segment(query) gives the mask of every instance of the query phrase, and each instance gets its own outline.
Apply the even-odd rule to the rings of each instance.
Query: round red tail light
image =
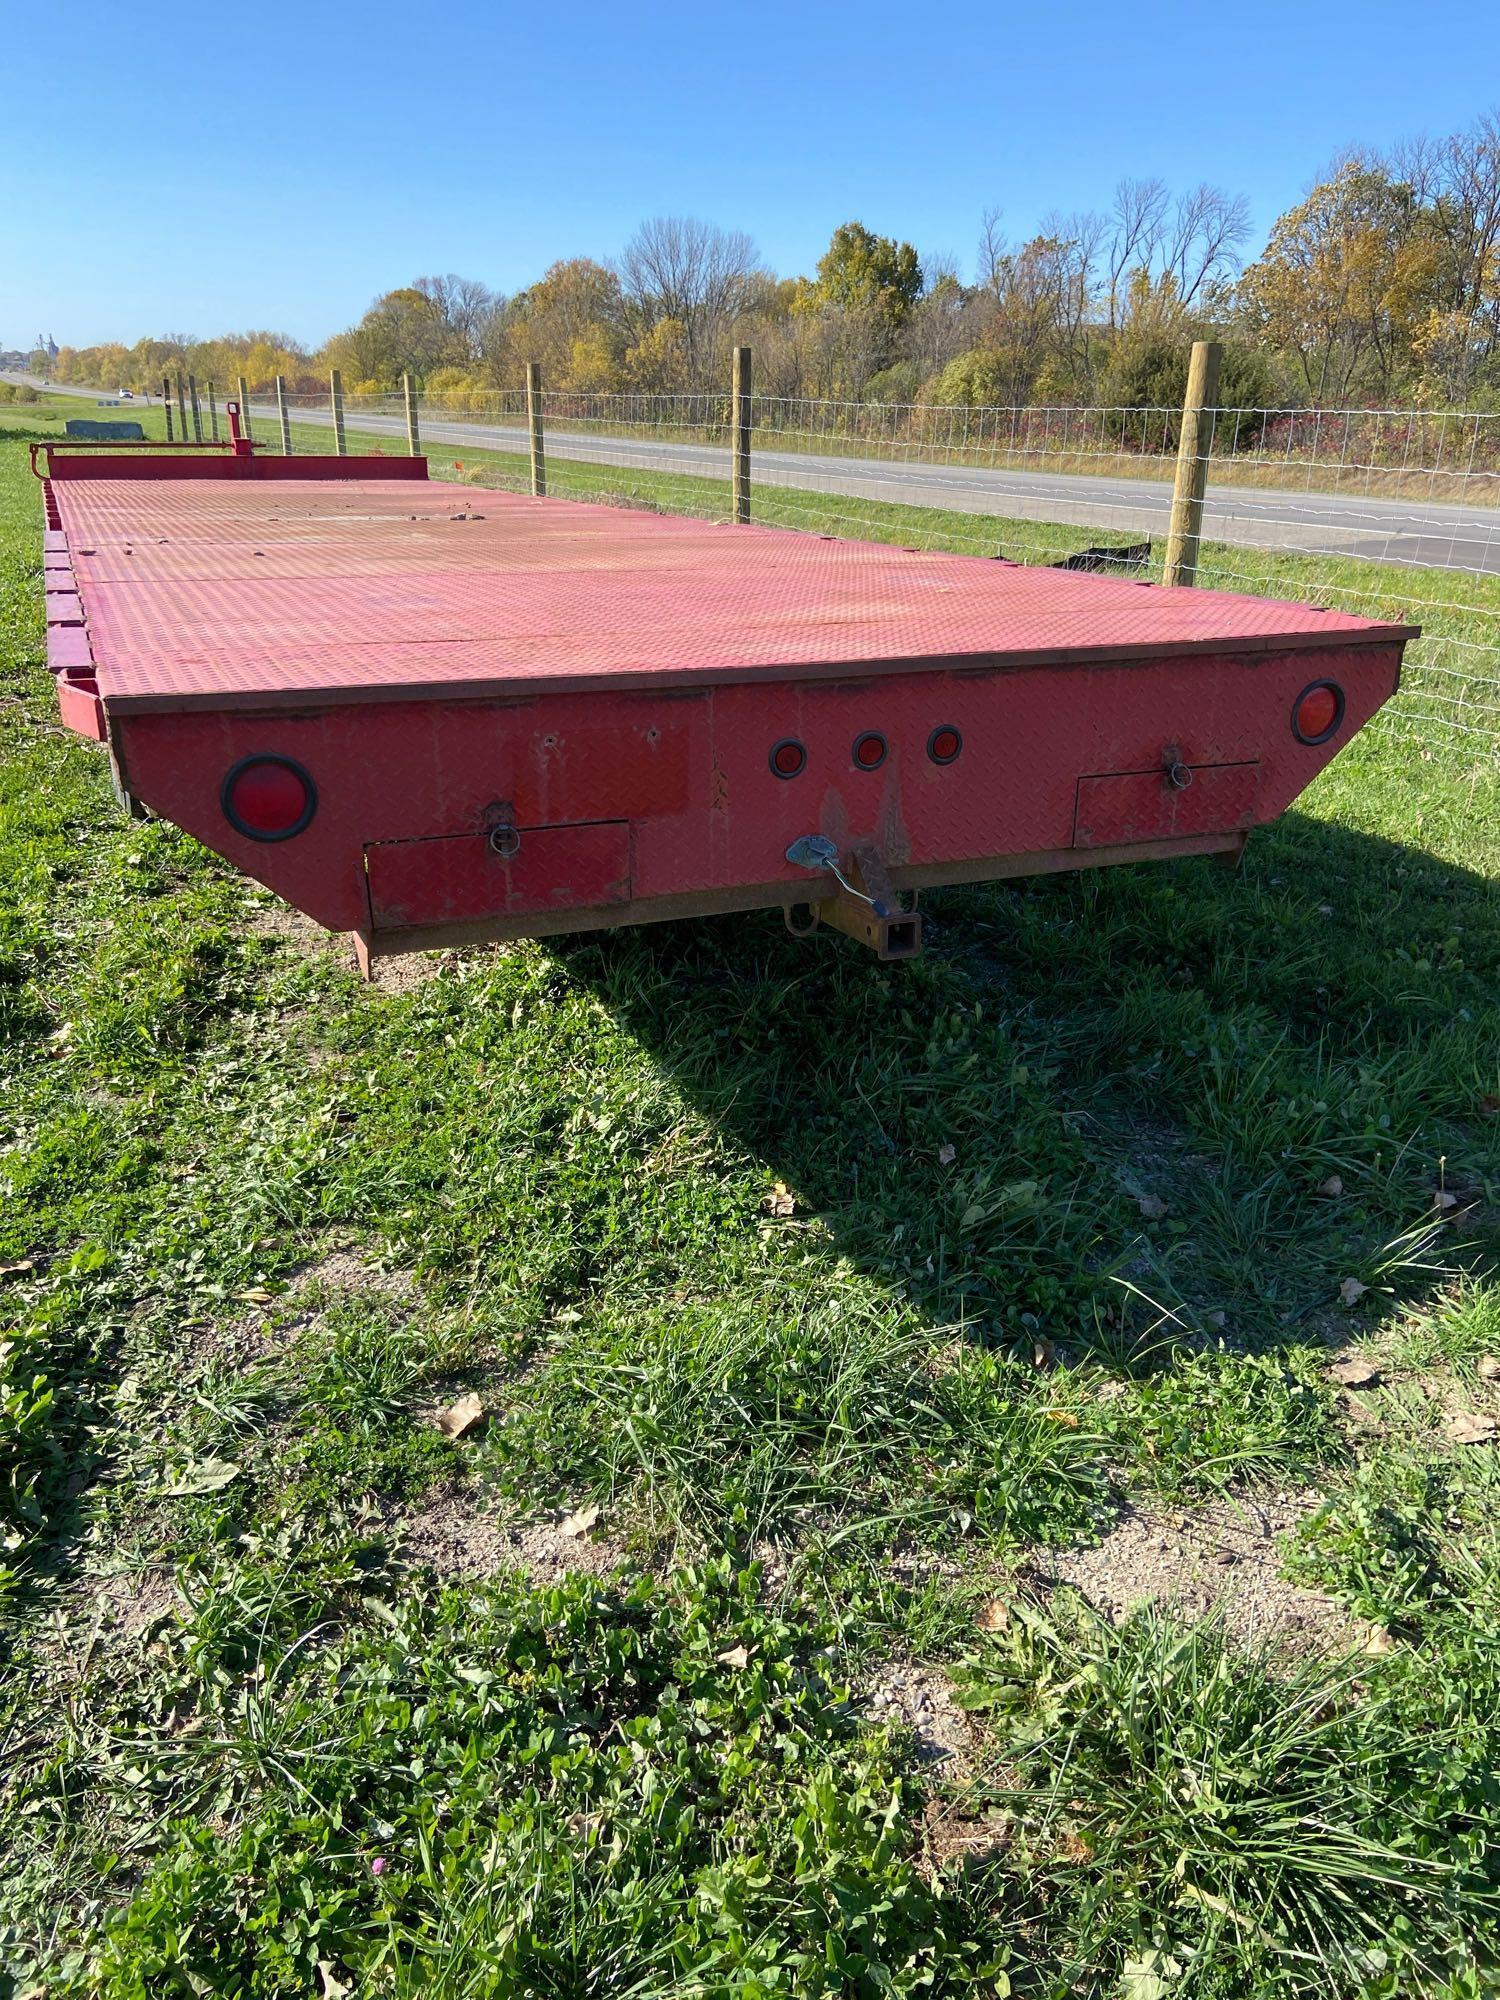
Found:
[[[1315,746],[1326,741],[1338,730],[1345,714],[1345,698],[1342,689],[1334,682],[1325,680],[1312,683],[1301,692],[1294,705],[1292,716],[1292,730],[1300,742]]]
[[[856,738],[852,747],[853,759],[857,767],[866,770],[876,769],[884,762],[887,754],[887,742],[879,732],[870,731],[863,733]]]
[[[769,763],[773,774],[782,779],[790,779],[802,772],[806,762],[806,750],[802,743],[795,739],[782,739],[772,746],[769,756]]]
[[[312,778],[300,764],[282,756],[267,754],[246,757],[231,767],[224,780],[220,796],[223,813],[237,832],[264,843],[287,839],[304,830],[316,812],[317,794]]]
[[[929,736],[927,747],[928,756],[935,764],[944,765],[953,762],[962,750],[962,738],[960,733],[953,725],[939,725]]]

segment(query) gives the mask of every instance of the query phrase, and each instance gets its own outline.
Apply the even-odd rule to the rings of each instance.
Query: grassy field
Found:
[[[43,659],[37,495],[16,442],[0,446],[0,1840],[0,1952],[16,1996],[976,1995],[1479,2000],[1500,1965],[1500,1281],[1500,785],[1493,756],[1369,730],[1232,872],[1191,862],[933,895],[929,956],[892,968],[754,916],[420,960],[382,988],[185,836],[117,813],[98,754],[57,725]],[[61,421],[46,404],[0,409],[12,440]]]

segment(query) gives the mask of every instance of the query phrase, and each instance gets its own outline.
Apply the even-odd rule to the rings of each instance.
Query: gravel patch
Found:
[[[975,1737],[969,1714],[959,1706],[950,1682],[940,1669],[906,1660],[883,1663],[867,1684],[860,1706],[877,1723],[899,1721],[914,1733],[920,1763],[946,1780],[962,1784],[972,1775]]]
[[[1328,1597],[1283,1579],[1278,1540],[1319,1505],[1319,1494],[1282,1494],[1266,1500],[1241,1497],[1212,1502],[1189,1511],[1130,1507],[1110,1534],[1094,1548],[1036,1552],[1031,1559],[1031,1573],[1043,1587],[1063,1582],[1077,1587],[1100,1612],[1118,1623],[1135,1608],[1151,1606],[1196,1619],[1217,1615],[1232,1638],[1252,1646],[1271,1641],[1284,1650],[1307,1653],[1344,1650],[1358,1641],[1348,1613]]]
[[[307,916],[286,904],[258,905],[247,914],[247,926],[253,933],[270,939],[308,960],[331,960],[342,969],[357,974],[359,969],[351,934],[329,932]],[[378,957],[372,961],[370,987],[382,994],[396,996],[417,989],[456,961],[456,953],[451,950]]]
[[[370,1262],[367,1252],[352,1244],[334,1247],[301,1265],[290,1275],[289,1292],[296,1294],[317,1286],[332,1290],[376,1292],[395,1297],[412,1297],[416,1289],[409,1273],[383,1268]]]
[[[176,1612],[177,1601],[172,1572],[146,1568],[135,1572],[119,1573],[100,1580],[92,1595],[100,1633],[115,1642],[137,1640]]]
[[[415,1300],[417,1288],[409,1273],[382,1268],[368,1261],[368,1253],[355,1245],[339,1245],[293,1269],[284,1292],[259,1295],[227,1321],[186,1321],[180,1330],[185,1339],[181,1351],[190,1371],[220,1365],[242,1370],[272,1359],[286,1350],[316,1320],[315,1300],[302,1301],[303,1293],[375,1293],[390,1299]]]
[[[563,1532],[564,1514],[545,1520],[518,1521],[483,1512],[461,1494],[447,1494],[419,1511],[389,1522],[407,1559],[453,1581],[483,1581],[512,1570],[523,1570],[534,1583],[546,1584],[571,1574],[608,1575],[626,1559],[623,1546],[595,1528],[574,1535]]]
[[[328,931],[301,912],[283,902],[258,904],[246,912],[246,927],[255,935],[271,939],[302,956],[311,959],[331,958],[347,969],[354,969],[355,963],[352,942],[348,936]]]

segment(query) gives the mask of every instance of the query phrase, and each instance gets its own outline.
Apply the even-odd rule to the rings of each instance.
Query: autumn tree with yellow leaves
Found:
[[[1434,307],[1439,252],[1410,185],[1392,180],[1381,167],[1353,160],[1277,221],[1262,257],[1242,274],[1238,299],[1247,331],[1274,351],[1294,356],[1310,400],[1320,404],[1345,402],[1358,386],[1386,393],[1413,359],[1413,342]]]

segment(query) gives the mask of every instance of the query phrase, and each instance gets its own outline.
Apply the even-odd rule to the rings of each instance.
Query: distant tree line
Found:
[[[528,362],[540,362],[548,388],[573,392],[721,390],[732,344],[753,346],[757,388],[768,395],[874,404],[1171,406],[1181,398],[1187,345],[1210,332],[1227,343],[1220,401],[1249,406],[1500,406],[1500,119],[1491,114],[1455,136],[1345,157],[1275,224],[1258,258],[1242,262],[1249,230],[1246,200],[1206,184],[1175,195],[1157,179],[1122,179],[1106,209],[1049,217],[1029,240],[1008,242],[997,211],[984,214],[972,283],[947,260],[851,221],[837,229],[812,275],[780,278],[764,266],[749,235],[674,216],[643,223],[614,263],[567,257],[510,297],[459,275],[421,277],[378,298],[359,321],[314,353],[268,330],[201,341],[183,335],[58,353],[53,378],[142,389],[179,370],[264,391],[279,372],[295,390],[321,389],[336,365],[349,393],[388,391],[409,371],[429,394],[459,403],[522,385]]]

